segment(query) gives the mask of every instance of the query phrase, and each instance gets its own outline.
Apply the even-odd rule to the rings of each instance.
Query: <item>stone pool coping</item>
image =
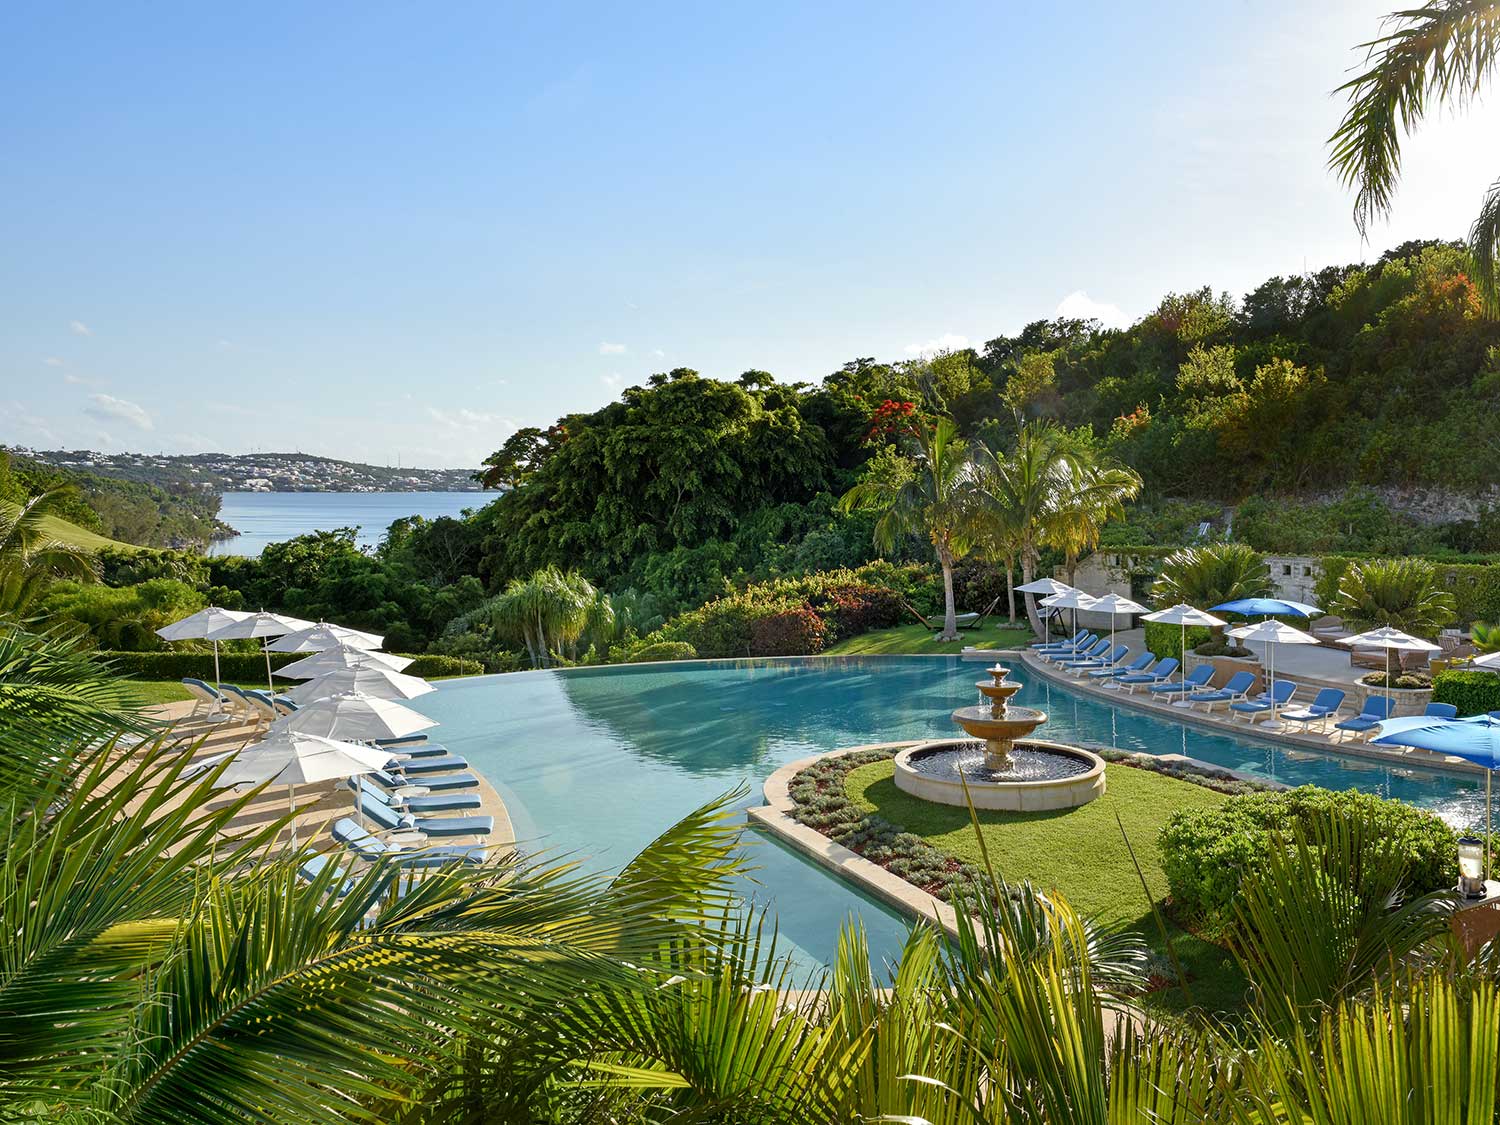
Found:
[[[1294,749],[1315,751],[1319,754],[1357,758],[1399,768],[1415,768],[1473,777],[1487,772],[1481,767],[1450,756],[1433,754],[1423,751],[1375,746],[1363,741],[1333,742],[1329,737],[1297,732],[1271,730],[1195,709],[1175,708],[1169,703],[1126,692],[1109,690],[1065,674],[1029,651],[1009,650],[1009,655],[1019,657],[1026,670],[1085,697],[1150,714],[1203,730],[1224,733]]]

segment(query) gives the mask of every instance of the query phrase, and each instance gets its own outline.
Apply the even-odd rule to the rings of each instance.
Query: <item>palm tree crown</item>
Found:
[[[48,525],[70,492],[64,487],[44,491],[19,504],[0,500],[0,614],[22,614],[35,600],[45,585],[54,578],[92,581],[98,578],[98,564],[93,554],[81,547],[58,540]]]

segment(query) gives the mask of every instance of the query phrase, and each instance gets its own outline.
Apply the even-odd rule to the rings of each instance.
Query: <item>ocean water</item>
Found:
[[[209,554],[256,556],[270,543],[280,542],[309,532],[355,526],[359,528],[358,541],[362,546],[375,546],[382,540],[391,522],[404,516],[419,515],[429,518],[460,515],[465,508],[478,508],[492,501],[496,494],[483,492],[228,492],[223,494],[220,518],[241,533],[237,537],[212,544]]]

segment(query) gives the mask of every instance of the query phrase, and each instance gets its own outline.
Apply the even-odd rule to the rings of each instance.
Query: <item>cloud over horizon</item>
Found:
[[[150,431],[154,429],[154,422],[150,414],[138,404],[106,394],[98,393],[89,396],[91,405],[85,407],[84,412],[95,418],[105,421],[117,420],[125,422],[143,431]]]
[[[962,335],[951,333],[945,333],[925,343],[907,345],[904,350],[909,355],[916,357],[928,356],[942,352],[963,350],[969,346],[969,339]]]
[[[1054,317],[1087,320],[1097,320],[1104,328],[1125,328],[1130,326],[1132,319],[1114,304],[1092,300],[1084,290],[1077,290],[1064,297],[1055,310]]]

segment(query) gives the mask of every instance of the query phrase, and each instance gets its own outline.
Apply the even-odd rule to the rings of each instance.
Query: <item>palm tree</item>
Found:
[[[592,623],[602,628],[607,613],[612,613],[593,585],[576,572],[564,572],[553,565],[536,571],[526,579],[513,579],[502,594],[492,599],[484,609],[499,634],[523,642],[533,667],[546,667],[571,649]]]
[[[55,517],[63,502],[71,493],[67,487],[45,490],[19,504],[0,500],[0,615],[23,613],[35,600],[47,583],[58,578],[92,582],[98,578],[98,563],[93,554],[81,547],[59,540],[49,528],[50,518]]]
[[[1180,549],[1166,558],[1152,587],[1152,596],[1160,606],[1184,603],[1206,610],[1224,602],[1243,598],[1271,596],[1274,592],[1268,566],[1254,549],[1245,544],[1225,543]],[[1222,626],[1211,630],[1216,641],[1222,639]]]
[[[1059,498],[1053,538],[1064,551],[1068,583],[1072,584],[1080,555],[1097,547],[1103,526],[1111,519],[1123,517],[1125,501],[1135,498],[1141,490],[1143,480],[1133,470],[1092,450],[1075,448],[1068,459],[1072,472],[1063,496]]]
[[[934,421],[917,420],[908,434],[914,449],[905,457],[884,450],[869,462],[864,478],[843,496],[838,505],[843,512],[861,511],[879,514],[874,527],[875,548],[888,555],[906,535],[922,535],[930,541],[942,571],[945,604],[943,629],[939,641],[958,641],[953,583],[953,563],[969,551],[969,515],[974,503],[975,468],[972,448],[960,438],[956,423],[944,416]]]
[[[1352,563],[1341,579],[1338,590],[1328,609],[1359,629],[1388,626],[1422,637],[1431,638],[1456,617],[1454,596],[1441,586],[1434,567],[1418,558],[1368,560]]]
[[[1345,185],[1356,189],[1354,219],[1362,236],[1372,221],[1390,213],[1400,175],[1402,138],[1416,129],[1429,112],[1445,105],[1461,111],[1479,99],[1500,57],[1500,5],[1490,0],[1430,0],[1421,6],[1389,15],[1378,37],[1364,45],[1367,67],[1339,88],[1350,101],[1341,123],[1331,138],[1330,166]],[[1490,186],[1468,236],[1476,281],[1493,309],[1500,297],[1497,281],[1497,254],[1500,250],[1500,180]]]

